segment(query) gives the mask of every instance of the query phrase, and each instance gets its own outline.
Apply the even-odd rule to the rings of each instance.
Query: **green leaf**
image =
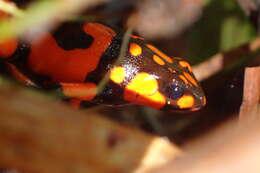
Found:
[[[217,53],[229,50],[253,39],[256,37],[256,32],[253,26],[250,22],[248,18],[244,15],[242,11],[238,5],[235,0],[207,0],[206,6],[204,10],[203,14],[201,18],[191,29],[188,35],[188,49],[187,53],[189,57],[193,57],[191,58],[192,63],[197,63]]]

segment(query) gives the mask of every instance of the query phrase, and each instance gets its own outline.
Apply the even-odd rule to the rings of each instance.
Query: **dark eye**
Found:
[[[183,97],[184,91],[184,89],[179,86],[175,83],[171,83],[165,88],[165,92],[166,94],[169,98],[174,100],[180,98],[182,95]]]

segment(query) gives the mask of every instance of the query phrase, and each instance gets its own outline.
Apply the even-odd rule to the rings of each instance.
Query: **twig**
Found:
[[[259,121],[253,122],[250,127],[246,128],[242,128],[238,125],[237,120],[233,120],[203,137],[199,138],[195,141],[193,141],[188,145],[184,148],[183,155],[180,155],[163,167],[156,169],[153,173],[174,173],[172,172],[185,173],[228,173],[232,172],[239,173],[247,173],[245,172],[255,173],[260,172],[259,157],[260,152],[259,148],[260,142],[260,134]]]
[[[250,20],[254,25],[259,35],[260,27],[259,29],[260,21],[260,1],[258,0],[237,0],[238,4],[240,5],[244,12],[250,19]]]
[[[244,91],[243,100],[242,104],[240,108],[240,112],[239,116],[242,122],[246,120],[246,121],[250,120],[250,121],[258,119],[260,119],[260,66],[256,67],[246,68],[245,72],[244,87]]]
[[[28,173],[32,172],[43,173],[55,172],[56,173],[87,173],[85,172],[100,173],[129,172],[142,173],[148,170],[164,163],[171,158],[175,157],[179,152],[178,148],[162,138],[149,136],[137,130],[120,126],[97,115],[97,113],[90,111],[86,114],[69,108],[54,102],[35,93],[1,81],[0,90],[0,109],[1,113],[0,120],[0,162],[2,167],[13,168],[26,171]]]
[[[223,70],[244,59],[248,59],[254,57],[258,54],[258,50],[260,49],[260,38],[258,38],[258,39],[227,52],[217,54],[213,56],[206,61],[194,66],[193,67],[193,71],[197,79],[200,81],[204,80]]]
[[[133,14],[132,14],[128,20],[128,26],[132,27],[144,37],[152,39],[173,36],[177,35],[185,29],[196,21],[200,16],[202,11],[203,1],[201,0],[146,0],[144,1],[140,1],[137,7],[137,11]]]
[[[1,0],[0,3],[0,11],[2,11],[6,13],[11,14],[17,17],[20,17],[24,15],[23,11],[17,8],[14,3],[12,3]]]
[[[259,0],[237,0],[238,3],[241,7],[246,15],[249,16],[252,11],[256,11],[257,9],[257,5],[259,2]]]
[[[35,38],[35,34],[37,33],[37,35],[53,27],[59,23],[67,19],[71,16],[76,14],[83,10],[104,2],[106,0],[55,0],[51,1],[37,1],[34,3],[24,11],[24,15],[14,18],[7,20],[2,21],[0,24],[0,39],[7,39],[10,37],[16,37],[22,34],[27,33],[33,33],[30,38],[31,39]],[[27,37],[29,36],[31,35],[27,35]]]

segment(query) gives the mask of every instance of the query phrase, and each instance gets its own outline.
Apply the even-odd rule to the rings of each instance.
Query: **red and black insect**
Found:
[[[128,103],[133,103],[148,106],[156,109],[177,110],[197,110],[205,105],[206,100],[203,91],[194,76],[191,67],[187,62],[180,58],[170,58],[153,46],[145,42],[143,38],[136,36],[131,37],[124,57],[121,62],[115,64],[120,52],[122,42],[123,32],[119,32],[104,24],[93,22],[67,22],[52,33],[48,33],[39,40],[30,44],[21,43],[13,39],[0,43],[0,58],[8,69],[9,73],[22,83],[29,86],[46,89],[54,89],[58,91],[62,91],[62,94],[74,104],[79,106],[85,101],[90,101],[96,103],[111,105],[118,105]],[[98,85],[107,74],[109,79],[103,88],[100,91]]]

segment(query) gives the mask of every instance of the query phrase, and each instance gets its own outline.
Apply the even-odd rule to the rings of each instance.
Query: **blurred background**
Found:
[[[254,50],[250,48],[251,42],[257,38],[259,18],[259,2],[255,0],[153,0],[95,0],[89,1],[77,0],[72,3],[68,1],[44,1],[22,0],[14,0],[18,10],[11,12],[15,16],[20,14],[19,10],[23,10],[28,9],[28,14],[30,20],[24,20],[22,24],[18,22],[11,26],[7,25],[0,25],[1,34],[6,35],[15,28],[21,28],[25,30],[31,30],[24,38],[33,38],[44,30],[51,28],[55,28],[60,22],[68,19],[77,20],[84,20],[88,21],[95,20],[101,21],[125,30],[130,27],[134,29],[134,33],[143,37],[171,57],[183,57],[193,65],[195,74],[199,79],[207,97],[207,106],[200,111],[183,113],[167,112],[159,111],[144,107],[133,105],[129,105],[122,107],[107,107],[98,105],[93,108],[88,108],[96,111],[107,117],[118,121],[124,124],[142,129],[150,133],[167,137],[176,143],[182,144],[195,137],[204,134],[210,129],[230,118],[238,115],[239,109],[242,102],[243,90],[243,82],[244,68],[247,66],[253,66],[259,64],[259,57],[256,56]],[[203,67],[197,66],[202,63],[210,63],[212,58],[216,55],[220,55],[224,59],[220,66],[219,61],[211,63],[211,66]],[[85,9],[82,4],[93,3],[94,5]],[[201,74],[211,73],[211,75],[201,78]],[[218,71],[213,71],[215,66],[219,67]],[[60,2],[60,6],[55,7],[56,2]],[[23,32],[17,31],[18,34]],[[72,7],[75,7],[74,12]]]

